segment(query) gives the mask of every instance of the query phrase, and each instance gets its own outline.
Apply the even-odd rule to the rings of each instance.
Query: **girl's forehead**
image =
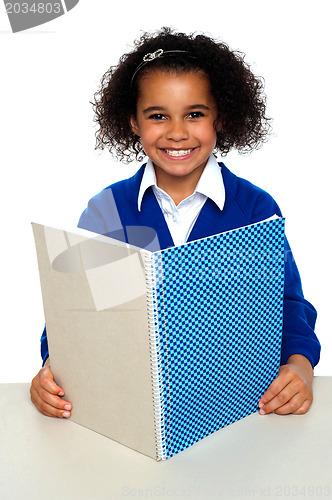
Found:
[[[157,78],[171,79],[178,78],[204,78],[209,80],[208,75],[201,69],[193,69],[185,70],[169,68],[159,68],[145,69],[139,79],[139,83],[145,80],[153,80]]]
[[[210,84],[209,78],[202,70],[196,71],[174,71],[152,70],[142,75],[138,82],[139,97],[145,96],[152,93],[170,92],[181,89],[182,93],[191,92],[199,92],[211,95]]]

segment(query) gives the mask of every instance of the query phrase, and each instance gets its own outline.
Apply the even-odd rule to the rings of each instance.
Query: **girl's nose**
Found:
[[[188,139],[188,131],[185,123],[181,120],[171,120],[168,127],[166,137],[169,140],[180,141],[186,139]]]

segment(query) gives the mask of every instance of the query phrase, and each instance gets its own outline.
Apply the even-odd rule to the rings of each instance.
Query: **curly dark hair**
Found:
[[[96,135],[96,149],[108,149],[115,158],[129,162],[135,159],[142,160],[144,153],[139,138],[130,127],[130,117],[136,115],[136,106],[141,78],[150,71],[158,69],[165,71],[180,72],[202,71],[208,76],[218,112],[218,119],[223,125],[221,131],[217,132],[216,149],[222,155],[226,155],[233,147],[241,153],[248,153],[260,147],[268,138],[270,131],[270,119],[266,115],[266,98],[264,91],[263,79],[254,75],[241,52],[231,50],[226,43],[216,41],[205,35],[187,34],[175,32],[169,28],[165,27],[153,34],[145,33],[134,44],[134,50],[122,56],[117,66],[111,68],[103,75],[100,88],[94,95],[95,122],[99,125]],[[166,51],[183,51],[169,57],[165,56],[157,58],[142,66],[135,75],[135,71],[142,62],[145,55],[159,49]]]

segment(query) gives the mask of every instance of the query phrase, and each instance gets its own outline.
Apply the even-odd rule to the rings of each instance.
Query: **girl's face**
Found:
[[[169,73],[158,70],[150,73],[140,81],[136,116],[131,118],[131,127],[134,133],[140,136],[142,147],[154,164],[158,186],[165,190],[176,183],[187,184],[191,186],[193,191],[212,151],[216,143],[216,129],[217,111],[215,102],[210,90],[210,84],[203,72],[181,73]]]

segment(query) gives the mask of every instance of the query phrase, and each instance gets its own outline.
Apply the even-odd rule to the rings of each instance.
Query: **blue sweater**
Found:
[[[137,202],[140,185],[144,170],[144,164],[133,177],[118,182],[106,188],[90,200],[86,209],[81,215],[78,226],[82,228],[152,250],[163,249],[174,245],[171,235],[162,212],[151,188],[146,191],[142,199],[141,211],[138,211]],[[188,242],[201,238],[261,221],[275,214],[281,216],[280,208],[268,193],[230,172],[225,165],[221,163],[221,171],[225,188],[225,204],[222,212],[210,198],[205,203],[189,235]],[[308,358],[313,367],[318,363],[320,354],[320,344],[314,332],[317,313],[314,307],[304,299],[299,273],[286,238],[285,243],[285,278],[283,332],[280,365],[284,364],[292,354],[302,354]],[[48,350],[46,328],[41,339],[41,352],[44,363],[48,356]],[[151,238],[151,230],[146,228],[152,228],[157,235],[156,239]]]

